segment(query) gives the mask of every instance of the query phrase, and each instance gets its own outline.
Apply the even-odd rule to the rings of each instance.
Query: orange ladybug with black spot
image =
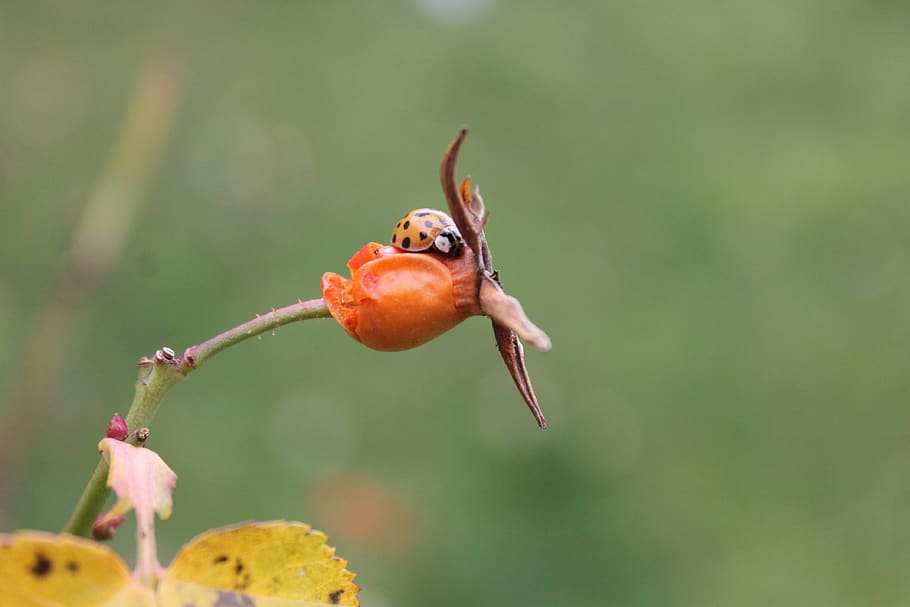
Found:
[[[439,210],[426,208],[412,210],[398,222],[393,230],[390,243],[397,248],[412,252],[425,251],[433,249],[447,255],[458,256],[463,249],[464,241],[460,232],[451,217]]]

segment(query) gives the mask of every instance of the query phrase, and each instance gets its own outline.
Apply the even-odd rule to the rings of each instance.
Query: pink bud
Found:
[[[123,417],[119,413],[115,413],[111,419],[106,432],[106,437],[122,441],[125,440],[129,433],[127,425]]]
[[[92,537],[96,540],[101,541],[113,539],[117,527],[124,522],[126,516],[117,516],[105,521],[104,519],[104,515],[98,515],[92,529]]]

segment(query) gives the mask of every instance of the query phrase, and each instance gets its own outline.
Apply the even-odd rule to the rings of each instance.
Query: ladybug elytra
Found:
[[[452,219],[446,214],[438,210],[426,208],[414,210],[402,217],[393,230],[391,244],[396,247],[408,251],[422,251],[433,249],[445,254],[456,256],[461,252],[464,242],[460,232]]]

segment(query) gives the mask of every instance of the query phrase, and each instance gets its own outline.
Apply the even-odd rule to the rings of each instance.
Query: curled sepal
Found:
[[[467,127],[462,127],[457,135],[449,145],[444,154],[440,169],[442,187],[451,217],[458,227],[467,246],[477,253],[477,262],[480,269],[485,269],[481,253],[482,249],[484,214],[482,208],[478,214],[468,203],[469,181],[465,180],[460,190],[455,173],[455,165],[460,148],[467,134]]]
[[[113,489],[118,499],[112,509],[102,517],[100,523],[119,517],[134,509],[137,521],[137,579],[145,585],[154,586],[160,568],[155,547],[154,522],[155,512],[162,519],[168,518],[172,510],[172,498],[178,477],[154,451],[110,438],[105,438],[99,444],[99,448],[110,466],[107,485]]]

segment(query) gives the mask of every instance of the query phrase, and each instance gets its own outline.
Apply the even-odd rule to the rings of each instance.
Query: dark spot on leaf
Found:
[[[216,557],[215,558],[213,562],[216,563],[221,563],[225,562],[229,560],[229,556],[223,554]]]
[[[331,604],[338,604],[340,601],[340,597],[344,592],[343,588],[333,592],[328,595]]]
[[[52,561],[45,555],[39,552],[35,556],[35,561],[30,570],[32,574],[38,577],[43,577],[49,574],[52,568]]]
[[[421,240],[425,240],[427,237],[428,236],[426,232],[421,231],[419,234]]]
[[[234,583],[233,588],[238,591],[245,591],[251,584],[252,578],[251,574],[248,572],[238,577]]]
[[[408,230],[410,226],[410,221],[406,221],[403,226],[403,229]]]
[[[74,573],[79,571],[79,566],[77,562],[73,561],[69,561],[66,565],[67,570]]]
[[[407,250],[410,246],[410,239],[409,237],[405,237],[402,241],[402,247]]]
[[[424,223],[425,227],[428,228],[432,228],[433,226],[433,222],[429,220],[426,220]]]

